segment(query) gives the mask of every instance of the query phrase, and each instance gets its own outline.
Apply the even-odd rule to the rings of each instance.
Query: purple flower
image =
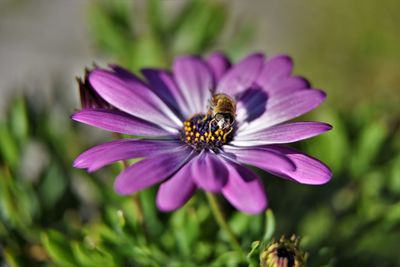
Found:
[[[72,115],[74,120],[106,130],[134,136],[133,138],[113,141],[93,147],[79,156],[73,164],[78,168],[86,168],[91,172],[116,161],[134,158],[144,158],[120,173],[114,182],[115,190],[122,195],[131,194],[161,182],[157,196],[157,206],[164,211],[174,210],[185,204],[199,187],[208,192],[221,193],[236,208],[246,213],[255,214],[263,211],[268,204],[263,186],[258,176],[245,165],[252,165],[283,178],[305,184],[324,184],[330,180],[332,173],[326,165],[316,159],[283,145],[315,136],[331,129],[329,124],[318,122],[286,122],[319,106],[325,100],[325,92],[312,88],[305,78],[291,75],[293,64],[289,56],[281,55],[267,59],[261,54],[252,54],[233,66],[221,53],[214,53],[206,60],[190,56],[180,57],[175,60],[171,72],[153,69],[143,69],[144,82],[130,72],[118,66],[110,66],[110,70],[97,68],[90,72],[85,86],[108,105],[96,98],[95,104],[84,106],[82,110]]]

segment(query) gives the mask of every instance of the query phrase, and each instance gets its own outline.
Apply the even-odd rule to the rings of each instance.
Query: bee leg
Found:
[[[232,126],[229,131],[224,134],[223,139],[224,143],[226,143],[226,140],[229,134],[232,132],[233,128]]]
[[[215,119],[212,119],[209,123],[209,128],[208,126],[209,132],[208,133],[210,137],[212,134],[212,132],[211,128],[213,123],[215,123]]]

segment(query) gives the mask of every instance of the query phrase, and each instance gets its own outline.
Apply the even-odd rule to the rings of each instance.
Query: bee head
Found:
[[[233,126],[232,125],[234,121],[234,117],[229,113],[216,113],[214,117],[214,118],[220,129],[225,129],[231,126]]]

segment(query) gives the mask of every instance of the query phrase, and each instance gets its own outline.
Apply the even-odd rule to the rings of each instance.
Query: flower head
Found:
[[[307,254],[299,248],[299,238],[294,235],[289,239],[286,239],[283,235],[279,241],[273,242],[267,246],[265,250],[260,254],[261,267],[302,267],[306,264]]]
[[[291,75],[293,64],[288,56],[281,55],[267,59],[261,54],[252,54],[233,66],[221,53],[214,53],[206,60],[192,56],[180,57],[175,60],[171,71],[151,69],[142,70],[145,82],[121,67],[111,65],[109,69],[96,68],[90,72],[81,87],[90,88],[101,105],[83,105],[83,109],[71,115],[74,120],[113,132],[132,135],[132,139],[124,139],[101,144],[81,154],[74,162],[74,166],[94,171],[110,163],[131,158],[144,158],[119,174],[115,181],[115,190],[122,195],[131,194],[161,182],[157,196],[157,205],[161,210],[170,211],[178,208],[185,204],[198,188],[211,192],[222,193],[235,208],[248,213],[260,213],[267,207],[267,201],[263,186],[258,176],[244,165],[252,165],[286,179],[306,184],[323,184],[331,179],[331,171],[322,162],[284,145],[318,135],[332,128],[329,124],[318,122],[286,122],[315,108],[323,102],[325,95],[322,91],[311,88],[306,79]]]

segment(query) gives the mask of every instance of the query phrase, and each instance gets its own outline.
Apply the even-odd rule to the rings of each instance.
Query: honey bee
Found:
[[[230,129],[228,133],[232,132],[233,127],[232,127],[235,121],[236,111],[236,101],[227,95],[220,93],[212,96],[209,109],[207,113],[207,117],[211,115],[212,119],[209,125],[210,130],[213,123],[218,125],[219,129],[224,130]]]

